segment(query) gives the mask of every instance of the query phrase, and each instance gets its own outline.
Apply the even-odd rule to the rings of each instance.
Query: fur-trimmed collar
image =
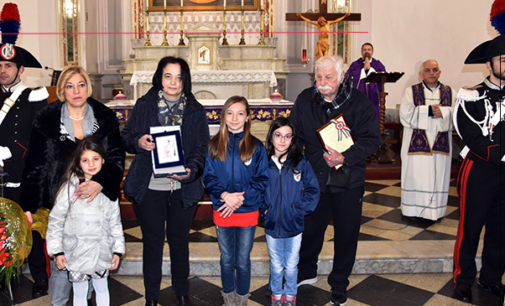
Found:
[[[38,130],[49,138],[58,139],[61,135],[60,131],[61,111],[63,104],[60,100],[45,107],[38,113],[33,125],[34,128]],[[100,138],[104,135],[106,135],[119,126],[119,123],[114,112],[100,102],[97,101],[92,98],[88,98],[87,102],[92,108],[96,119],[100,127],[95,135]]]

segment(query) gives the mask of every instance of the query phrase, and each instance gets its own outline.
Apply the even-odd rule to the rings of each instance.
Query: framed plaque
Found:
[[[340,153],[345,151],[354,144],[354,140],[350,129],[347,124],[342,113],[334,118],[317,130],[318,136],[324,148],[328,146]],[[341,164],[334,167],[334,171],[337,171],[343,165]]]
[[[167,177],[175,174],[180,175],[187,174],[185,167],[180,126],[176,125],[172,126],[168,126],[150,127],[150,133],[153,138],[153,142],[155,143],[155,148],[151,151],[152,157],[153,173],[154,177]]]

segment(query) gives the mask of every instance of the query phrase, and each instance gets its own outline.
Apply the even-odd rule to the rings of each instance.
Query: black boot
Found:
[[[32,288],[32,297],[35,298],[36,298],[47,295],[48,293],[48,281],[47,279],[44,279],[40,280],[36,280]]]
[[[184,295],[186,296],[177,296],[178,306],[192,306],[192,304],[188,295]]]
[[[459,299],[465,302],[471,302],[472,298],[471,286],[467,284],[456,284],[454,288],[454,292],[455,292]]]

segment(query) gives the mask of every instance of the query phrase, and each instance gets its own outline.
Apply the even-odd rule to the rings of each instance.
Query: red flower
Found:
[[[9,253],[8,254],[5,250],[0,253],[0,261],[3,265],[7,267],[11,265],[12,263],[12,258]]]

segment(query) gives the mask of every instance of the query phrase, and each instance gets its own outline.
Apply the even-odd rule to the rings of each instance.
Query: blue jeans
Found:
[[[53,261],[51,264],[50,290],[50,296],[51,306],[65,306],[69,298],[72,287],[72,283],[69,282],[67,270],[59,270]]]
[[[49,280],[50,282],[50,300],[51,306],[65,306],[69,298],[72,288],[72,283],[68,279],[68,272],[66,269],[62,270],[59,270],[54,262],[55,261],[51,261],[51,276]],[[87,298],[90,299],[92,298],[93,286],[89,284]]]
[[[246,227],[222,227],[216,226],[218,238],[218,242],[221,253],[220,263],[221,267],[221,278],[224,293],[229,293],[235,291],[240,295],[245,295],[249,293],[251,277],[251,267],[250,254],[253,246],[254,236],[256,226]]]
[[[286,238],[274,238],[267,234],[266,236],[268,248],[270,256],[271,279],[270,281],[272,293],[274,295],[297,295],[297,282],[299,254],[302,238],[302,233],[294,237]],[[285,280],[284,291],[282,286],[283,272]]]

